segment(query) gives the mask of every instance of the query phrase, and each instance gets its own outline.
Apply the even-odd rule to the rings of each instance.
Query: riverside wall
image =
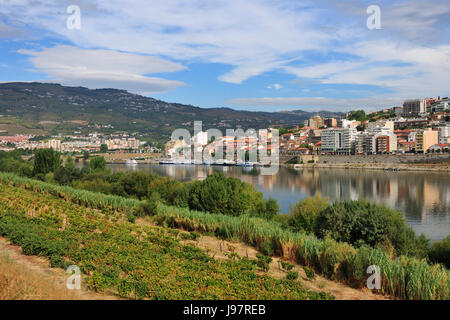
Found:
[[[317,157],[316,163],[323,164],[387,164],[385,165],[394,164],[431,164],[436,163],[436,164],[450,161],[450,154],[405,154],[403,155],[321,155]]]

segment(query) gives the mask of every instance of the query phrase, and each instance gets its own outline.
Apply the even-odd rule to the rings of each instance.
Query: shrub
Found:
[[[291,271],[287,273],[286,278],[286,279],[291,280],[297,280],[299,276],[298,274],[299,273],[295,271]]]
[[[58,255],[54,255],[50,256],[50,266],[53,268],[60,268],[66,270],[71,264],[65,260],[62,256]]]
[[[328,201],[319,197],[312,197],[300,201],[290,208],[290,214],[288,219],[288,223],[294,231],[304,231],[309,233],[313,233],[316,224],[316,220],[320,212],[329,207],[330,205]]]
[[[447,268],[450,268],[450,236],[446,236],[448,237],[441,241],[438,241],[433,244],[429,253],[429,258],[432,262],[444,264]]]
[[[393,245],[398,255],[402,254],[414,256],[421,258],[426,256],[428,248],[428,240],[423,236],[417,237],[411,227],[407,225],[402,217],[401,213],[380,205],[372,204],[364,200],[352,201],[337,202],[320,212],[317,218],[315,228],[315,234],[321,238],[330,236],[337,241],[350,243],[358,247],[365,245],[375,247],[388,241]]]
[[[291,271],[294,267],[294,265],[288,262],[281,260],[280,259],[280,263],[283,269],[287,271]]]
[[[314,270],[313,270],[310,268],[306,266],[303,266],[303,271],[304,269],[306,276],[309,278],[307,279],[311,279],[311,280],[315,278],[315,274]]]
[[[246,214],[250,214],[254,216],[267,217],[272,217],[277,209],[275,205],[275,200],[268,200],[268,204],[263,198],[263,194],[255,190],[252,185],[242,182],[238,179],[225,177],[222,173],[215,173],[210,175],[203,181],[196,181],[186,185],[189,190],[184,190],[184,194],[188,197],[187,201],[189,208],[200,211],[235,216]]]
[[[90,166],[91,170],[96,171],[101,171],[105,170],[106,166],[106,160],[103,158],[105,157],[98,156],[100,157],[95,157],[90,160]]]
[[[267,272],[270,268],[270,266],[269,266],[273,259],[267,256],[257,254],[256,256],[257,258],[257,262],[256,262],[258,267],[260,267],[263,271]]]
[[[273,256],[275,252],[276,248],[276,244],[272,241],[270,240],[268,240],[263,242],[260,249],[263,254],[267,256]]]
[[[151,216],[157,214],[158,207],[161,199],[159,194],[157,193],[153,193],[148,200],[142,201],[139,204],[134,210],[134,214],[136,217]]]

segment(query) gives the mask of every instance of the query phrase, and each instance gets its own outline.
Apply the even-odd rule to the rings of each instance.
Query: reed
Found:
[[[181,228],[191,231],[196,231],[214,233],[219,237],[231,240],[240,240],[261,250],[265,243],[269,242],[275,245],[275,250],[277,254],[297,263],[310,267],[328,278],[341,281],[355,287],[363,287],[366,283],[368,266],[375,265],[379,266],[382,274],[382,285],[380,293],[394,296],[404,299],[433,300],[440,299],[450,299],[450,271],[441,265],[431,265],[415,258],[403,256],[392,259],[383,251],[367,247],[363,247],[358,249],[346,243],[340,243],[328,238],[324,239],[319,239],[312,235],[285,230],[277,221],[269,221],[248,216],[235,217],[198,212],[183,208],[178,208],[160,205],[158,212],[153,218],[158,224],[167,224],[172,227]]]

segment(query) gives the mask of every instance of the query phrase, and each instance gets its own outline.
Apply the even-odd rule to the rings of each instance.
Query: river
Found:
[[[172,177],[180,181],[200,180],[205,178],[209,174],[216,171],[223,172],[226,176],[235,177],[251,184],[264,194],[265,198],[271,197],[277,200],[280,205],[281,212],[288,213],[291,205],[304,198],[317,195],[333,200],[353,200],[364,198],[370,201],[384,204],[402,212],[407,222],[418,234],[423,233],[433,241],[444,239],[450,232],[450,174],[433,172],[392,172],[377,170],[338,169],[309,169],[297,170],[285,168],[280,168],[278,174],[273,176],[262,176],[257,171],[239,167],[163,165],[140,164],[132,167],[118,164],[112,164],[108,166],[114,171],[133,170],[142,170]]]

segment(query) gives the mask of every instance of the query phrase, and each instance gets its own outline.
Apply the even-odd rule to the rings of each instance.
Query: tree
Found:
[[[391,247],[395,248],[397,254],[402,254],[422,258],[426,257],[428,253],[429,241],[424,235],[416,236],[412,228],[406,224],[400,212],[391,209],[381,205],[372,204],[364,200],[352,201],[337,202],[320,212],[317,218],[315,228],[315,233],[318,237],[323,238],[329,236],[335,240],[341,242],[346,242],[359,247],[365,245],[373,247]]]
[[[350,120],[354,120],[362,122],[367,120],[366,114],[364,110],[359,110],[355,111],[351,111],[348,116],[347,119]]]
[[[95,157],[90,160],[90,166],[91,170],[96,171],[101,171],[105,170],[106,166],[106,162],[104,158],[105,157],[98,156],[100,157]]]
[[[84,152],[83,150],[83,158],[84,160],[88,160],[90,155],[89,156],[89,152],[85,150]]]
[[[435,263],[440,263],[444,264],[447,268],[450,268],[450,234],[448,237],[441,241],[436,241],[432,246],[429,255],[430,260]]]
[[[298,202],[290,208],[289,222],[289,226],[296,231],[304,231],[309,233],[313,233],[319,213],[330,206],[330,203],[326,200],[319,197],[313,197],[311,198],[307,198]]]
[[[103,153],[107,153],[108,151],[108,146],[106,144],[102,144],[100,148],[100,152]]]
[[[249,214],[255,216],[265,217],[267,209],[263,194],[255,190],[252,185],[242,182],[238,179],[225,177],[222,173],[215,173],[210,175],[203,181],[195,181],[184,186],[190,189],[182,193],[188,197],[187,202],[190,209],[227,215],[238,216],[244,214]],[[274,207],[271,203],[271,209]]]
[[[60,153],[50,148],[51,149],[40,149],[35,152],[35,158],[34,162],[33,175],[43,174],[44,175],[48,173],[52,172],[59,168],[61,164]]]

